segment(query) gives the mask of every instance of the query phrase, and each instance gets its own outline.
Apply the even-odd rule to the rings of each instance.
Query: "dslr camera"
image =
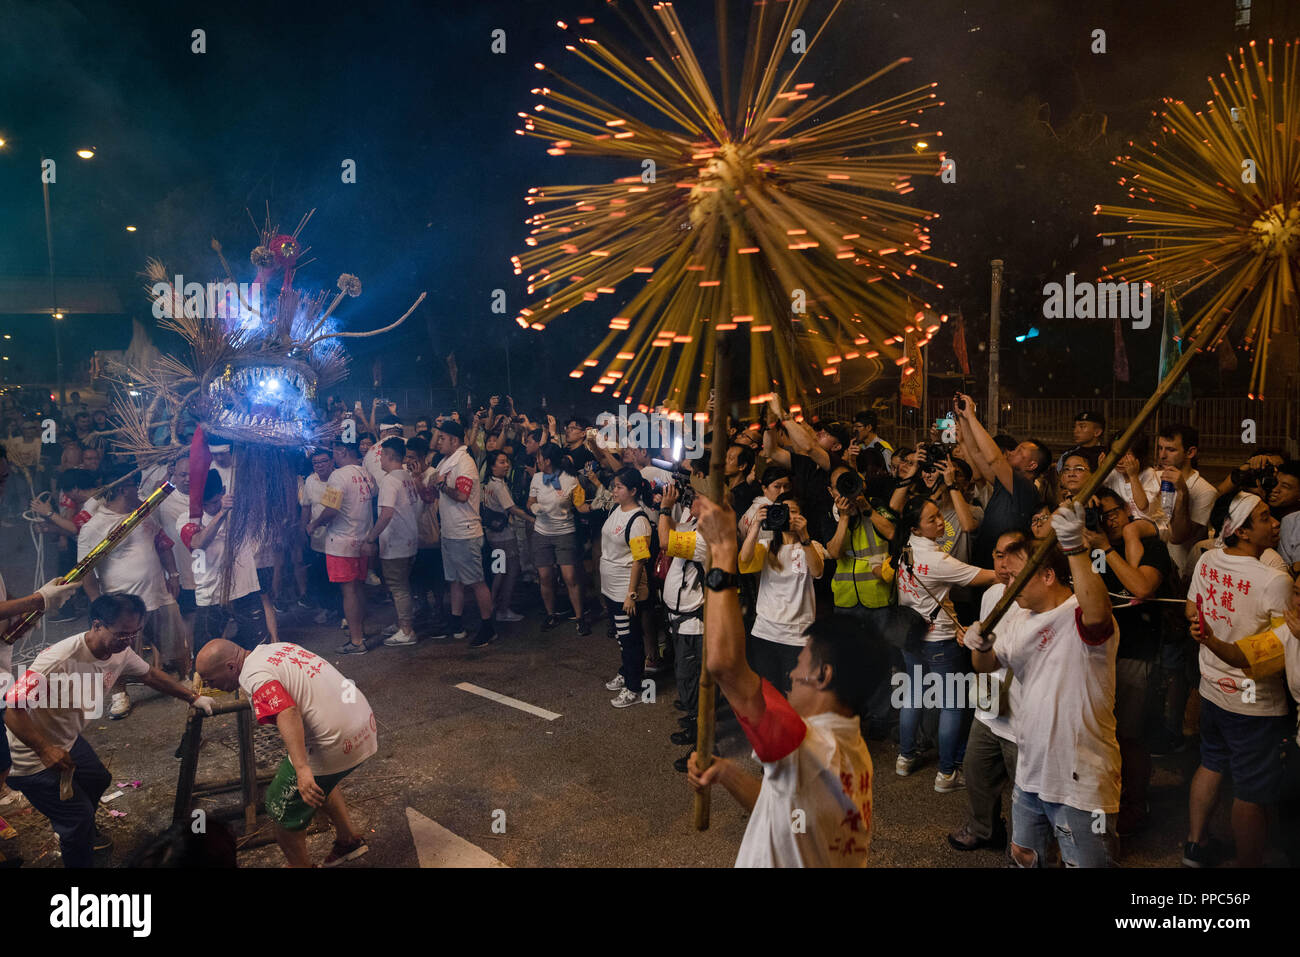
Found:
[[[949,452],[946,446],[940,443],[929,443],[925,448],[927,459],[921,471],[928,474],[938,471],[943,467],[942,463],[948,459]]]
[[[864,482],[860,474],[855,470],[850,468],[841,473],[836,479],[835,484],[836,493],[852,503],[864,493]]]
[[[1237,488],[1252,488],[1257,487],[1266,493],[1271,493],[1278,483],[1275,466],[1271,462],[1261,469],[1239,468],[1233,470],[1231,474],[1231,481]]]
[[[790,517],[789,506],[783,503],[767,505],[767,513],[761,525],[762,529],[780,533],[786,531],[789,527]]]

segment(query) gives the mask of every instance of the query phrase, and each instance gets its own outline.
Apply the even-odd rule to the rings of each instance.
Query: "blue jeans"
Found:
[[[1022,791],[1017,785],[1013,793],[1013,814],[1012,839],[1013,843],[1036,854],[1035,866],[1041,867],[1044,860],[1049,830],[1055,838],[1060,850],[1062,860],[1066,867],[1110,867],[1113,862],[1112,816],[1097,812],[1078,809],[1067,805],[1042,801],[1037,794]]]
[[[959,674],[968,671],[962,648],[954,638],[941,641],[926,641],[920,656],[904,651],[905,673],[913,685],[919,667],[922,675],[935,674],[941,678],[949,674]],[[952,706],[955,702],[944,700],[939,720],[939,771],[948,775],[963,763],[967,738],[964,728],[969,709]],[[916,757],[916,736],[925,708],[912,706],[913,696],[921,696],[923,689],[912,689],[900,711],[900,755],[909,758]],[[943,681],[944,699],[948,698],[947,691],[948,683]]]

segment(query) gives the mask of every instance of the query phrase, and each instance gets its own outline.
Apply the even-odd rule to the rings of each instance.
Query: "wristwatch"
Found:
[[[727,572],[715,566],[705,576],[704,583],[709,589],[716,592],[731,588],[738,588],[739,582],[739,576],[734,573]]]

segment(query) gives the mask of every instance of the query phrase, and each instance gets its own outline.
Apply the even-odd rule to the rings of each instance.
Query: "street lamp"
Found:
[[[81,148],[76,151],[76,155],[85,160],[91,159],[95,156],[95,152],[94,148]]]

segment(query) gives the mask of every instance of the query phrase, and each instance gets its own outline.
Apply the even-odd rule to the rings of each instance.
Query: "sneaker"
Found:
[[[606,689],[612,692],[623,690],[626,686],[624,677],[621,673],[616,675],[613,679],[605,683]]]
[[[1185,842],[1182,859],[1182,865],[1193,868],[1211,868],[1219,866],[1224,859],[1223,846],[1217,841],[1212,838],[1202,845],[1191,841]]]
[[[462,640],[467,638],[468,634],[463,625],[455,625],[452,630],[452,638],[455,640]]]
[[[403,630],[398,630],[383,641],[384,646],[395,647],[409,646],[417,643],[417,637],[411,632]]]
[[[447,640],[450,636],[450,630],[446,627],[435,627],[431,629],[430,638],[432,640]]]
[[[944,793],[965,789],[966,785],[964,778],[964,772],[960,767],[947,774],[937,771],[935,779],[934,786],[935,792]]]
[[[697,730],[693,727],[689,727],[682,730],[675,732],[670,735],[670,740],[673,744],[684,745],[692,745],[696,743],[697,739]]]
[[[378,587],[382,585],[382,582],[374,571],[370,571],[365,580],[365,584],[372,587]]]
[[[348,626],[346,618],[340,619],[340,630],[347,630]]]
[[[330,852],[323,861],[322,866],[327,868],[337,866],[345,862],[358,858],[368,852],[368,847],[363,838],[358,837],[354,844],[344,844],[337,840],[334,843]]]
[[[641,696],[624,687],[615,698],[611,699],[611,705],[616,708],[625,708],[637,704],[641,701]]]
[[[919,765],[921,760],[920,756],[910,757],[899,755],[896,761],[895,771],[897,775],[905,777],[911,775]]]
[[[662,661],[654,662],[647,658],[644,664],[643,669],[644,674],[649,675],[656,675],[664,672],[664,666]]]
[[[510,623],[522,621],[524,616],[512,610],[507,609],[499,612],[495,616],[497,621]]]
[[[591,633],[591,625],[584,619],[577,621],[577,632],[579,636],[589,636]]]
[[[353,644],[351,641],[346,641],[343,645],[336,649],[336,654],[345,655],[362,655],[366,654],[368,650],[364,644],[358,645]]]
[[[132,703],[127,693],[125,691],[114,693],[112,696],[109,718],[114,720],[123,719],[129,714],[132,709]]]
[[[693,727],[697,722],[698,717],[697,713],[691,713],[693,714],[684,715],[677,720],[680,727],[685,728]]]
[[[399,626],[396,624],[385,628],[381,634],[385,637],[397,634],[399,630]]]
[[[319,609],[312,618],[314,624],[321,625],[325,625],[332,617],[332,613],[326,609]]]
[[[497,634],[491,620],[484,620],[474,639],[469,642],[469,648],[477,648],[485,646],[496,640]]]
[[[297,598],[294,603],[294,607],[298,610],[303,612],[312,610],[313,606],[304,598]]]
[[[553,629],[559,625],[563,619],[558,615],[548,615],[544,620],[541,627],[541,631],[548,631]]]

